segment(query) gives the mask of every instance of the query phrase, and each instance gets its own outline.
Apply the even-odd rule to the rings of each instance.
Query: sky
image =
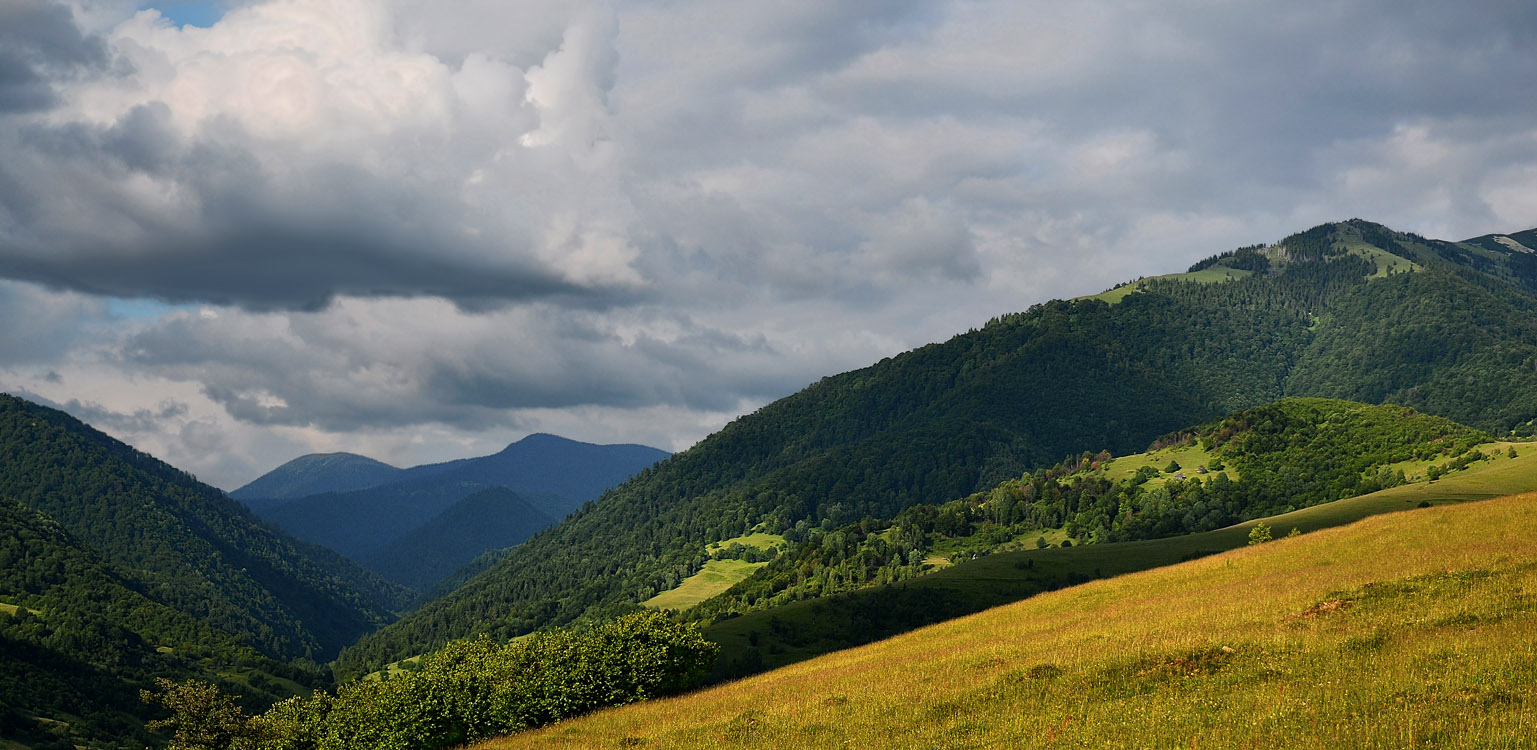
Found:
[[[1177,271],[1212,253],[1280,238],[1320,223],[1357,217],[1447,240],[1537,226],[1537,5],[1521,1],[929,0],[640,0],[620,3],[507,0],[226,0],[150,3],[127,0],[0,0],[0,390],[56,407],[227,490],[305,452],[352,451],[402,466],[493,452],[532,431],[682,450],[736,418],[820,379],[956,334],[1045,300],[1093,293],[1134,277]]]

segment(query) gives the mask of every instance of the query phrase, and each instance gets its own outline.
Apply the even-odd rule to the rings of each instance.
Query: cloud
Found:
[[[560,44],[527,72],[485,53],[472,54],[454,64],[394,46],[391,19],[375,4],[350,0],[283,0],[233,9],[213,28],[174,27],[149,10],[117,26],[107,38],[114,52],[135,70],[133,75],[103,75],[77,84],[48,117],[13,120],[0,133],[0,204],[8,221],[0,225],[0,275],[100,294],[211,302],[260,309],[318,309],[338,294],[443,297],[471,307],[558,296],[601,306],[603,295],[629,296],[638,283],[624,230],[627,203],[619,192],[602,85],[611,77],[613,20],[594,13],[572,19]]]
[[[743,401],[762,401],[797,387],[814,374],[782,355],[762,336],[751,337],[702,326],[686,318],[656,321],[542,307],[469,314],[439,300],[348,300],[320,314],[253,314],[208,311],[174,314],[127,339],[123,348],[129,366],[175,380],[202,383],[203,393],[240,421],[340,431],[436,422],[473,430],[516,424],[515,410],[596,407],[635,409],[663,406],[709,411],[733,410]]]
[[[87,327],[104,316],[106,307],[102,302],[74,294],[48,294],[30,285],[0,281],[0,321],[6,321],[0,328],[0,368],[60,362],[75,348],[90,340]]]
[[[9,0],[0,6],[0,115],[50,109],[58,103],[58,96],[50,80],[72,78],[85,70],[105,67],[107,61],[106,47],[100,39],[83,33],[76,26],[68,8],[39,0]]]
[[[483,448],[541,426],[596,441],[642,439],[682,448],[732,417],[827,374],[860,366],[1047,298],[1092,293],[1129,278],[1181,268],[1197,258],[1353,215],[1447,239],[1537,225],[1537,61],[1526,44],[1537,26],[1529,2],[1356,0],[1336,4],[1097,1],[1071,3],[679,0],[630,2],[259,0],[237,3],[211,28],[180,27],[128,0],[17,0],[0,14],[0,279],[0,313],[29,325],[0,333],[0,376],[59,402],[100,405],[102,418],[205,475],[236,478],[302,450],[374,450],[395,463]],[[114,316],[108,298],[151,300],[152,315]],[[198,442],[246,457],[200,456]]]

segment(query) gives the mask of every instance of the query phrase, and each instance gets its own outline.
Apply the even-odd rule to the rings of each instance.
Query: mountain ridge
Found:
[[[761,528],[773,532],[802,520],[837,525],[868,515],[885,517],[908,505],[957,498],[1082,450],[1133,452],[1160,434],[1291,395],[1379,400],[1401,398],[1417,409],[1499,433],[1532,431],[1537,405],[1537,297],[1508,260],[1518,253],[1427,239],[1356,220],[1318,226],[1276,243],[1283,249],[1264,271],[1216,283],[1171,280],[1150,284],[1112,304],[1100,300],[1052,301],[992,320],[986,326],[819,382],[746,416],[617,488],[558,527],[542,532],[461,587],[348,649],[338,664],[344,673],[422,651],[446,638],[486,632],[499,637],[624,610],[702,564],[704,545]],[[1369,319],[1415,330],[1412,347],[1363,350],[1374,343],[1354,330]],[[1353,382],[1376,368],[1399,374],[1373,399],[1357,395],[1370,389]],[[572,570],[577,559],[604,575],[585,580]],[[1420,270],[1395,273],[1393,257],[1414,263]],[[1433,324],[1442,318],[1469,321],[1469,330]],[[472,622],[458,612],[483,613]]]

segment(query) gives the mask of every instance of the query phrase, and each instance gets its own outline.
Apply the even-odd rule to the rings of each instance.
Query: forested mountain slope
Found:
[[[540,511],[518,494],[503,487],[490,487],[469,495],[421,526],[362,557],[360,562],[391,580],[417,591],[424,591],[487,551],[499,549],[520,543],[536,532],[553,524],[556,520]]]
[[[294,540],[266,526],[223,493],[64,414],[10,396],[0,395],[0,494],[43,513],[130,578],[134,586],[153,599],[195,617],[277,659],[330,659],[340,648],[391,619],[391,612],[407,594],[332,552]]]
[[[256,708],[292,694],[290,689],[325,681],[320,673],[267,660],[235,636],[218,630],[196,617],[151,599],[111,564],[83,546],[55,521],[10,499],[0,498],[0,737],[42,747],[57,743],[141,747],[151,743],[142,726],[149,712],[139,699],[138,689],[151,687],[153,677],[191,677],[222,682],[220,670],[263,676],[239,683],[224,681],[225,688],[247,697]]]
[[[758,528],[779,532],[801,521],[834,527],[865,517],[889,518],[910,504],[944,503],[1086,450],[1137,451],[1159,435],[1289,395],[1408,401],[1422,411],[1496,433],[1530,432],[1537,405],[1537,300],[1523,284],[1510,253],[1398,234],[1364,221],[1320,226],[1271,246],[1214,256],[1198,266],[1235,269],[1234,280],[1208,284],[1169,279],[1142,285],[1113,304],[1094,299],[1052,302],[996,319],[983,328],[818,383],[734,422],[689,450],[649,469],[553,529],[536,536],[467,584],[344,652],[340,670],[351,674],[477,631],[507,636],[550,624],[627,609],[703,563],[703,545]]]

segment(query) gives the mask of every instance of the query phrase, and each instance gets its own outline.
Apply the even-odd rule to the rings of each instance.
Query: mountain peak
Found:
[[[248,503],[253,500],[284,500],[328,492],[342,492],[373,487],[396,478],[402,470],[391,465],[357,454],[338,452],[303,455],[290,461],[228,494],[234,498]]]

